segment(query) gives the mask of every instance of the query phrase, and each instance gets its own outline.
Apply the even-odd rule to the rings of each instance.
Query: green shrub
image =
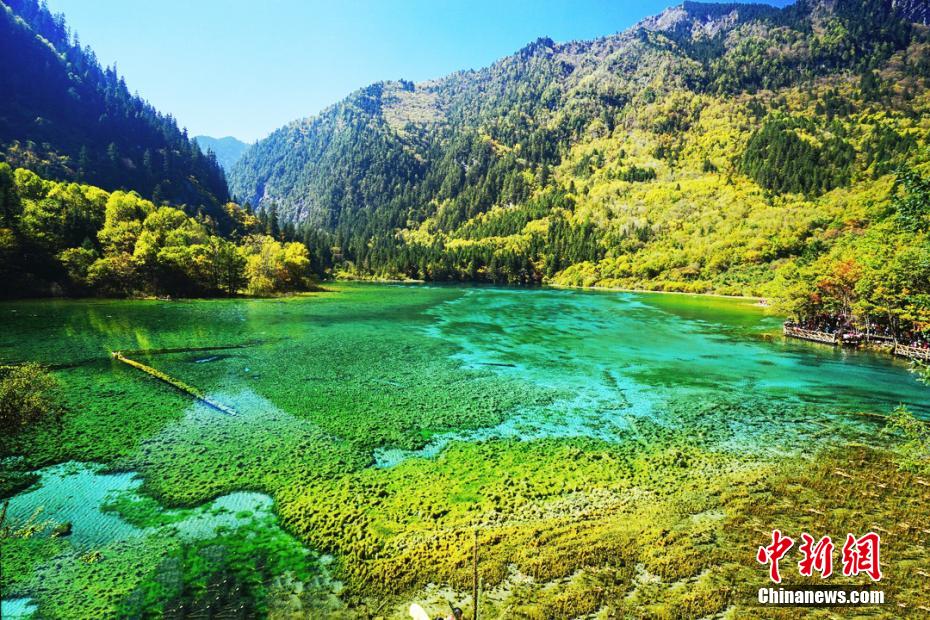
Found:
[[[55,395],[57,388],[57,381],[38,363],[28,363],[20,366],[0,367],[0,428],[4,433],[13,434],[42,419],[59,413]]]

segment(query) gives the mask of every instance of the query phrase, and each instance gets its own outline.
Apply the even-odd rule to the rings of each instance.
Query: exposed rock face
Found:
[[[776,14],[777,10],[770,6],[761,4],[713,3],[685,2],[679,6],[673,7],[656,16],[645,19],[637,25],[647,30],[663,32],[680,37],[685,36],[697,37],[702,36],[714,36],[721,32],[731,28],[748,12],[755,14],[770,12]]]

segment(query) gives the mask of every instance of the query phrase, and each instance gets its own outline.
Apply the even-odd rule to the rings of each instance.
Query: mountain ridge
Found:
[[[425,159],[423,136],[403,129],[443,124],[455,131],[462,125],[478,126],[499,114],[493,100],[511,95],[501,91],[531,73],[538,89],[530,95],[518,92],[519,103],[530,109],[543,136],[552,115],[545,109],[575,103],[556,100],[571,88],[585,100],[578,106],[619,108],[630,101],[631,90],[642,89],[658,78],[669,81],[671,87],[692,87],[703,80],[711,80],[704,56],[720,52],[727,44],[724,35],[746,23],[782,22],[811,15],[829,5],[831,15],[855,2],[803,1],[781,9],[762,4],[725,4],[686,2],[638,24],[624,32],[587,41],[574,41],[560,44],[543,37],[489,66],[478,70],[462,71],[416,85],[405,81],[376,83],[354,92],[316,116],[292,121],[256,144],[265,145],[279,137],[296,145],[290,152],[271,155],[264,146],[249,151],[243,159],[245,163],[232,169],[230,182],[233,193],[261,208],[275,202],[284,218],[296,221],[311,218],[314,210],[333,210],[333,205],[316,206],[313,191],[304,192],[314,179],[306,183],[295,178],[296,170],[282,176],[272,172],[249,174],[249,165],[264,156],[280,165],[303,166],[308,177],[314,177],[315,155],[306,151],[331,147],[334,136],[322,137],[310,148],[302,142],[318,127],[345,128],[348,123],[321,121],[351,111],[374,131],[369,137],[413,154],[415,159]],[[744,86],[722,71],[720,90],[737,92]],[[507,74],[495,84],[488,76],[496,71]],[[619,57],[623,50],[639,57],[629,60]],[[876,6],[892,9],[891,2],[871,2]],[[788,75],[794,68],[787,61],[781,71]],[[382,121],[387,121],[392,135],[385,135]],[[763,74],[758,87],[770,87]],[[578,127],[566,129],[577,138]],[[526,91],[526,81],[515,91]],[[724,67],[736,74],[739,67]],[[401,175],[400,182],[408,182],[407,175]],[[515,113],[512,104],[505,113]]]

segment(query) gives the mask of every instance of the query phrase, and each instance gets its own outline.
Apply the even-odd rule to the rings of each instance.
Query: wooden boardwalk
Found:
[[[930,361],[930,349],[907,346],[898,344],[894,346],[893,354],[897,356],[904,357],[911,359],[923,361]]]
[[[829,333],[817,330],[812,330],[785,324],[783,328],[784,336],[831,345],[843,345],[856,346],[863,342],[868,343],[873,343],[887,346],[890,353],[895,356],[910,359],[930,362],[930,349],[910,346],[894,343],[892,338],[885,336],[873,336],[869,334],[854,334],[855,338],[844,339],[841,334]]]
[[[834,345],[841,343],[836,334],[832,334],[816,330],[810,330],[794,326],[784,325],[784,335],[795,338]]]

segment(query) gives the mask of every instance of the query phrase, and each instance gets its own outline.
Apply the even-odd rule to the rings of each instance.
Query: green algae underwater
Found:
[[[433,614],[447,612],[450,599],[472,616],[473,544],[478,541],[482,618],[547,618],[838,617],[849,610],[755,607],[755,591],[769,583],[754,554],[776,528],[792,535],[880,531],[887,606],[856,610],[871,617],[918,616],[930,608],[930,481],[896,467],[896,438],[881,433],[883,418],[900,403],[925,420],[930,416],[930,394],[900,362],[861,352],[783,340],[779,319],[749,300],[618,292],[334,283],[324,292],[280,299],[185,301],[47,301],[0,303],[0,363],[37,361],[54,368],[65,410],[60,419],[0,440],[0,496],[10,497],[5,525],[18,534],[1,540],[3,617],[69,618],[150,617],[403,618],[414,600]],[[220,412],[110,357],[116,350],[206,393],[235,412]],[[784,569],[789,584],[815,582]],[[833,576],[829,583],[862,583],[860,579]]]

